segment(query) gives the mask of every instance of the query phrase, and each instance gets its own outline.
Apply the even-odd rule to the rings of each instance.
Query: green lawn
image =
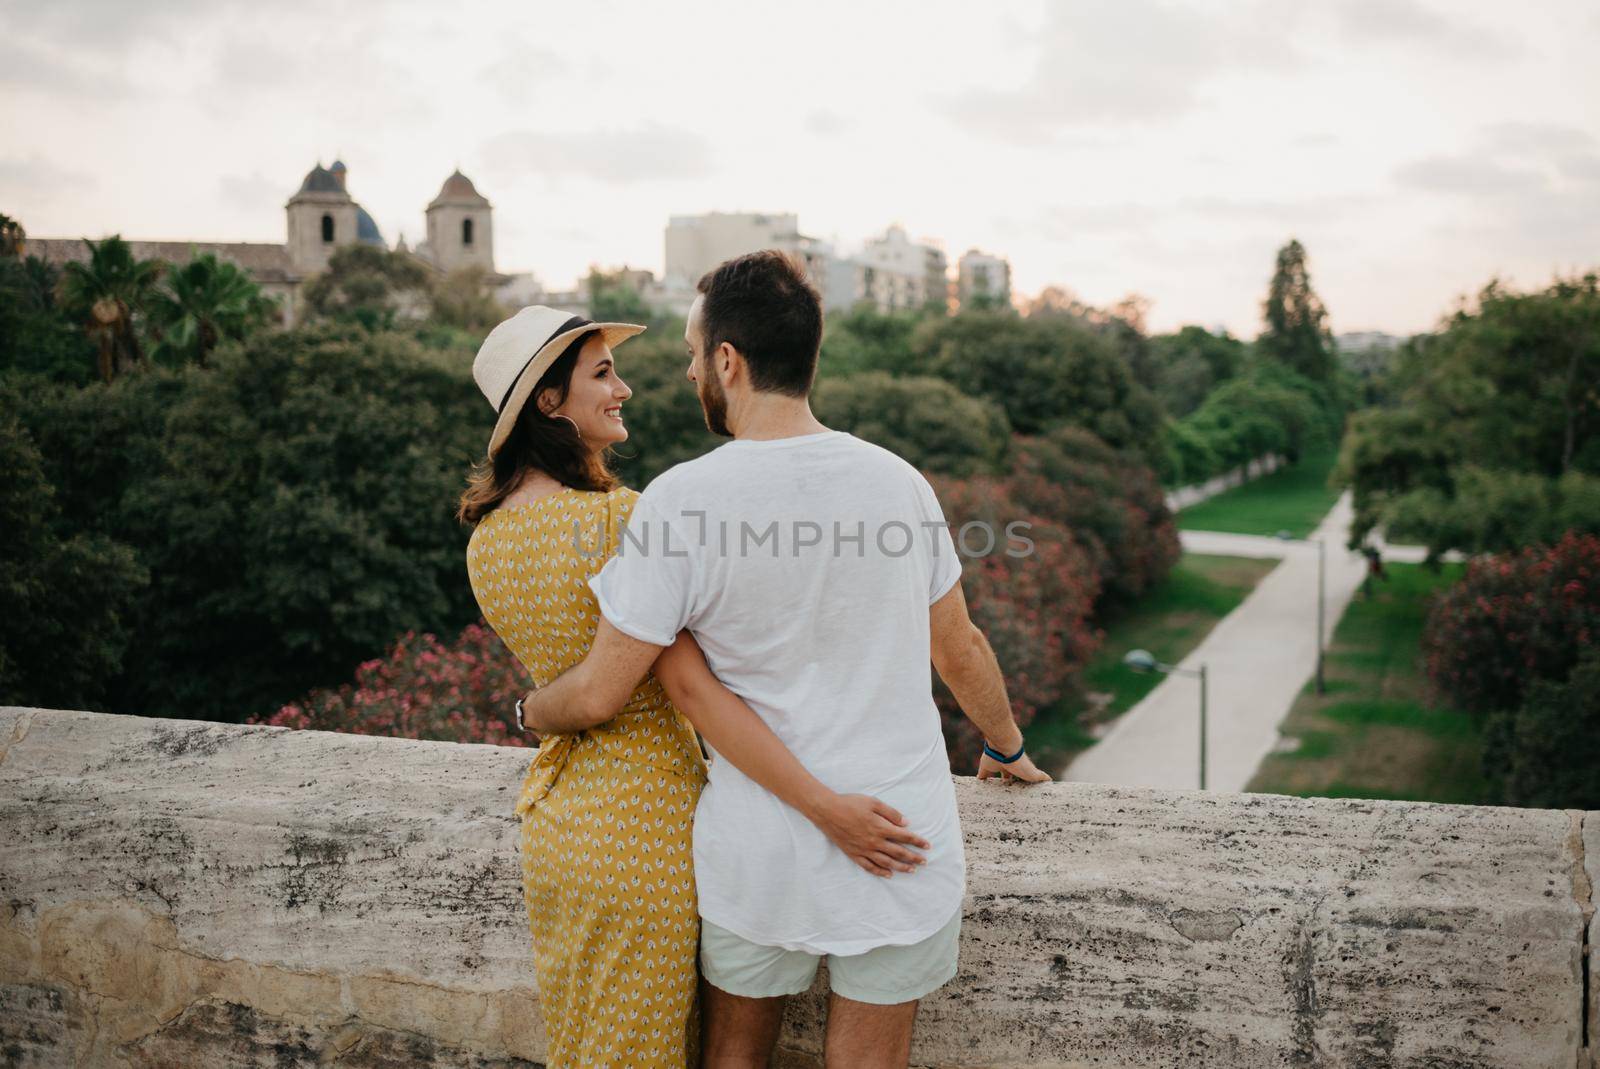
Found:
[[[1447,564],[1437,576],[1420,565],[1386,564],[1390,579],[1370,602],[1355,596],[1335,630],[1325,662],[1327,693],[1319,697],[1310,681],[1281,726],[1282,733],[1300,741],[1296,751],[1268,756],[1248,786],[1248,791],[1306,796],[1381,798],[1478,804],[1489,800],[1479,768],[1481,741],[1474,719],[1450,708],[1430,709],[1422,700],[1425,684],[1418,658],[1428,593],[1457,582],[1465,566]]]
[[[1111,720],[1133,706],[1162,680],[1160,673],[1138,674],[1120,663],[1127,651],[1142,647],[1169,664],[1180,660],[1276,566],[1277,560],[1185,553],[1165,580],[1121,616],[1106,624],[1101,650],[1085,669],[1085,686],[1105,702],[1093,711],[1065,703],[1040,713],[1027,729],[1028,745],[1036,763],[1053,774],[1094,741],[1086,726]]]
[[[1303,538],[1312,532],[1338,498],[1339,491],[1327,487],[1326,483],[1338,453],[1332,448],[1315,453],[1306,453],[1296,465],[1276,471],[1183,510],[1177,514],[1178,527],[1187,530],[1207,530],[1260,535],[1272,535],[1287,529],[1292,537]]]

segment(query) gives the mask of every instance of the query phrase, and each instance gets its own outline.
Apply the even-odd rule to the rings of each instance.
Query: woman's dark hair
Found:
[[[742,354],[750,370],[753,388],[802,398],[809,394],[815,375],[823,328],[822,302],[800,263],[786,253],[769,249],[728,260],[701,277],[696,288],[702,295],[701,320],[707,357],[726,341]]]
[[[528,396],[508,436],[494,456],[475,462],[468,475],[468,486],[461,496],[456,519],[473,526],[519,486],[530,471],[539,471],[574,489],[599,491],[615,489],[619,481],[608,465],[610,448],[596,453],[585,446],[572,421],[548,416],[539,410],[537,399],[546,389],[555,389],[557,405],[565,401],[582,344],[595,335],[591,332],[574,339],[547,369]]]

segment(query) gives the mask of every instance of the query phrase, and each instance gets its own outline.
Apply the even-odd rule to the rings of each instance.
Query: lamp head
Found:
[[[1128,652],[1123,659],[1123,663],[1135,671],[1144,672],[1153,671],[1156,667],[1157,661],[1151,653],[1143,649],[1135,649]]]

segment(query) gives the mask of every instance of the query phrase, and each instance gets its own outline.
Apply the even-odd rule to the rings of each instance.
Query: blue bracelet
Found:
[[[1014,754],[1008,757],[995,750],[985,741],[983,748],[984,755],[989,757],[998,762],[1004,764],[1010,764],[1015,762],[1023,756],[1025,749],[1025,744]]]

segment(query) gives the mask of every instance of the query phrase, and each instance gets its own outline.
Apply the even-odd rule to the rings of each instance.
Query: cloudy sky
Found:
[[[1193,322],[1254,336],[1275,250],[1290,235],[1303,241],[1336,330],[1421,331],[1495,274],[1525,287],[1600,261],[1600,5],[1593,0],[1347,0],[1172,0],[742,2],[418,3],[198,0],[0,0],[8,41],[0,78],[0,207],[38,236],[284,241],[284,202],[313,163],[345,160],[351,189],[389,238],[421,239],[424,207],[457,164],[493,202],[497,266],[565,287],[590,263],[660,268],[667,216],[714,210],[796,211],[802,230],[852,249],[894,221],[958,254],[972,246],[1008,256],[1021,293],[1057,283],[1100,305],[1137,292],[1150,300],[1153,329]]]

